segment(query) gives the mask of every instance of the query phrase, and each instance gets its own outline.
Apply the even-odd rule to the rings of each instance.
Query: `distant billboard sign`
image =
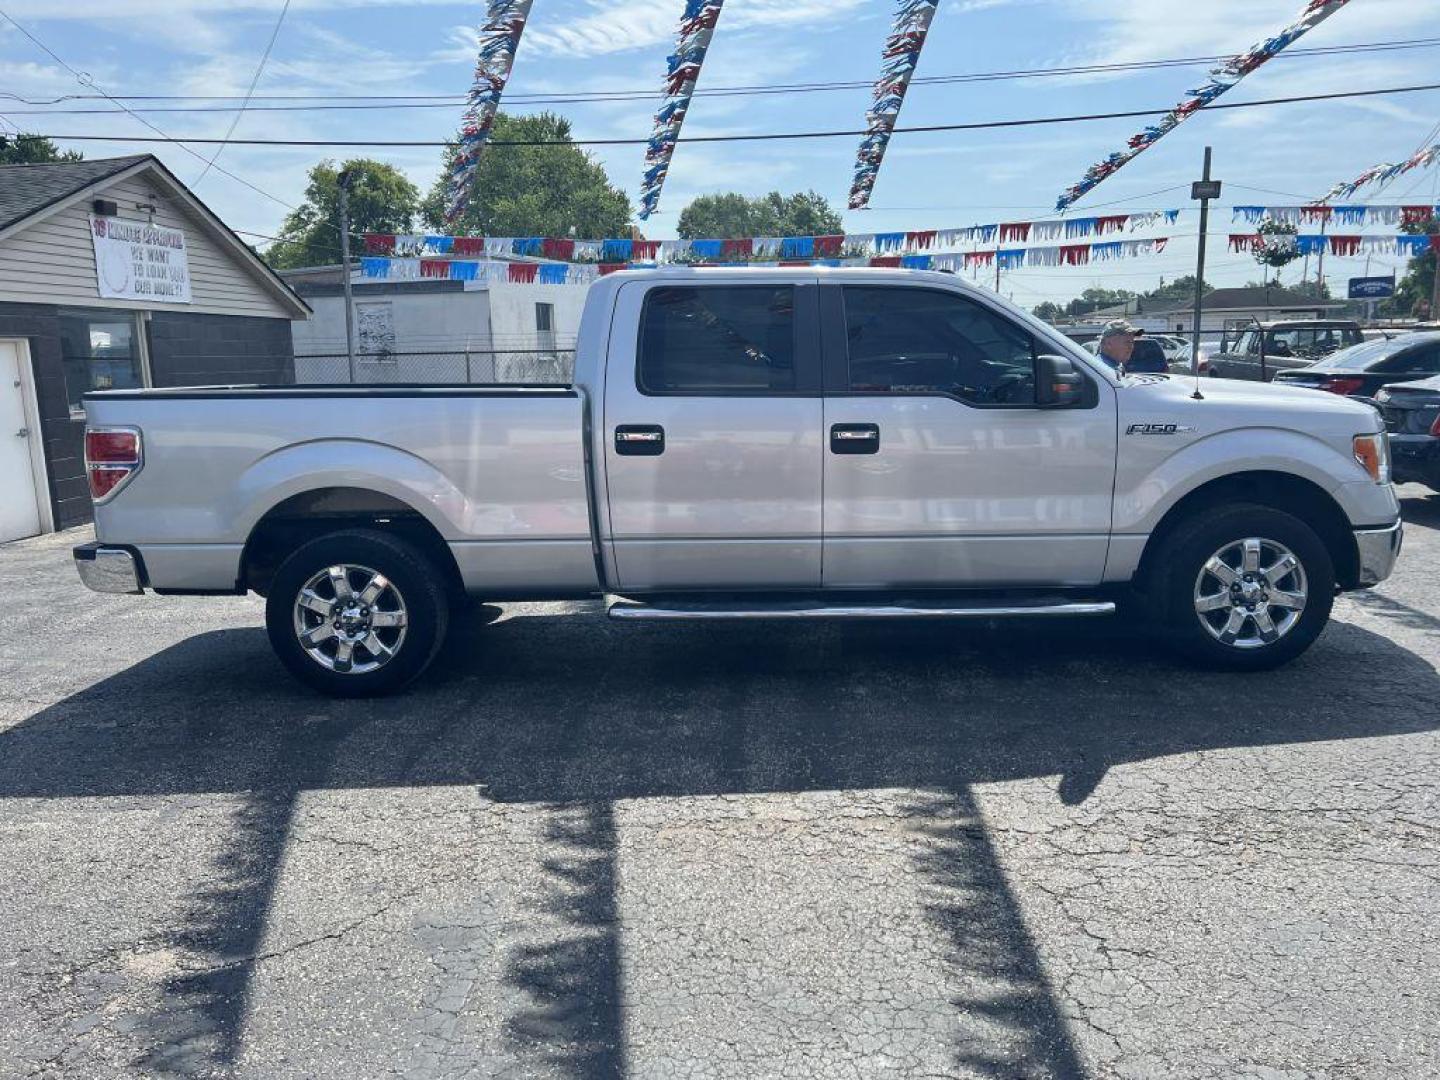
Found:
[[[1394,296],[1396,284],[1394,275],[1382,277],[1361,277],[1349,279],[1348,298],[1354,300],[1375,300],[1388,298]]]

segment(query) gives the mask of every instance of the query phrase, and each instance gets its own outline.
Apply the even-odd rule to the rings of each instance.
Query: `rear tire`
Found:
[[[306,543],[289,556],[276,571],[267,595],[266,626],[273,649],[291,674],[322,693],[340,698],[389,694],[414,680],[430,665],[444,640],[450,616],[444,576],[418,547],[384,532],[356,529],[332,533]]]
[[[1210,668],[1240,671],[1268,670],[1289,662],[1309,648],[1324,628],[1334,603],[1335,573],[1329,550],[1311,527],[1291,514],[1254,504],[1233,504],[1199,511],[1171,531],[1156,551],[1149,597],[1170,649],[1183,659]]]

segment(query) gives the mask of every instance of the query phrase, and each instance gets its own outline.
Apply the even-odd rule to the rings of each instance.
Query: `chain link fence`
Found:
[[[299,385],[332,384],[415,384],[568,385],[573,377],[574,349],[485,349],[449,351],[414,351],[356,354],[353,369],[346,353],[297,354],[294,359],[295,382]]]

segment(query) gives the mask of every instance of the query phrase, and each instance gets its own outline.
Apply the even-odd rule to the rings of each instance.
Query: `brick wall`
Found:
[[[161,312],[154,312],[149,322],[150,367],[154,384],[159,387],[235,383],[294,383],[294,371],[292,335],[290,320],[242,316]]]
[[[61,360],[60,334],[57,308],[51,305],[0,303],[0,337],[28,339],[42,429],[41,436],[47,468],[50,498],[58,529],[87,523],[93,516],[83,462],[83,421],[71,420]]]

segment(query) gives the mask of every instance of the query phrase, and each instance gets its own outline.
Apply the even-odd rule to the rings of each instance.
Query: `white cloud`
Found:
[[[526,31],[526,45],[548,54],[587,57],[644,48],[673,41],[678,27],[677,4],[672,0],[586,0],[589,13],[558,27],[547,23],[534,24]],[[866,0],[730,0],[723,10],[720,23],[725,31],[807,25],[824,29],[825,21],[843,17],[865,6]]]

